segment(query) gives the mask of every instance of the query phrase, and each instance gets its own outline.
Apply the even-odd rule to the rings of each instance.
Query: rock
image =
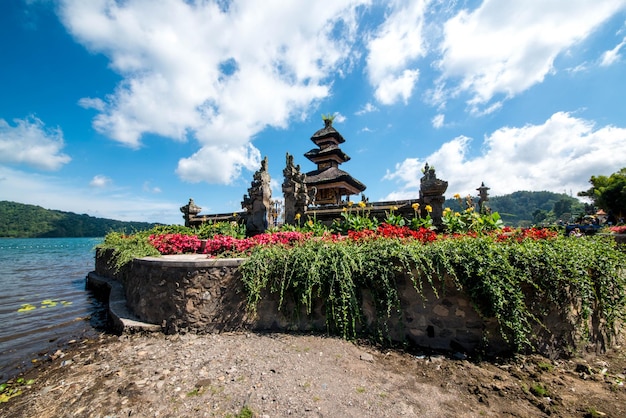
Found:
[[[374,356],[368,353],[361,353],[359,357],[361,361],[373,362],[374,360]]]

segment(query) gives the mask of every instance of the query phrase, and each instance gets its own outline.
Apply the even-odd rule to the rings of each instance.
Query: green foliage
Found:
[[[232,221],[234,222],[212,222],[204,223],[192,231],[197,235],[199,239],[208,239],[218,235],[231,236],[235,238],[244,238],[246,235],[246,228],[245,224]]]
[[[530,392],[534,395],[538,397],[548,397],[549,393],[548,389],[544,385],[540,383],[537,383],[530,387]]]
[[[346,235],[350,231],[374,230],[378,227],[379,223],[375,216],[370,218],[370,212],[365,208],[365,204],[362,202],[359,203],[356,209],[352,208],[351,202],[348,209],[345,208],[341,215],[343,219],[340,221],[334,221],[331,227],[332,232],[338,233]]]
[[[455,212],[448,207],[445,208],[442,214],[442,223],[444,231],[448,233],[461,233],[474,232],[480,234],[496,230],[503,228],[504,224],[498,212],[489,212],[485,211],[481,213],[475,211],[474,204],[471,197],[467,196],[464,201],[458,194],[454,196],[459,207],[465,205],[465,209],[459,212]]]
[[[104,250],[109,249],[113,251],[113,255],[109,260],[110,265],[118,272],[134,259],[149,256],[159,256],[161,255],[148,240],[151,235],[156,235],[179,234],[183,235],[196,236],[201,239],[205,239],[210,238],[216,235],[227,235],[237,238],[241,238],[245,237],[245,227],[236,223],[224,222],[218,223],[208,223],[196,228],[192,228],[179,225],[159,225],[147,230],[139,231],[131,235],[118,232],[111,232],[106,235],[104,241],[97,248]]]
[[[395,215],[394,209],[395,210],[397,210],[397,208],[393,208],[389,211],[391,212],[386,212],[386,217],[384,222],[390,225],[402,227],[406,225],[406,221],[403,216],[399,215]]]
[[[312,232],[315,237],[320,237],[330,232],[330,229],[325,225],[314,217],[314,218],[309,217],[306,223],[302,224],[302,226],[296,230],[298,230],[303,233]]]
[[[517,351],[532,347],[532,327],[540,321],[529,309],[533,302],[524,289],[534,289],[535,294],[566,309],[571,298],[581,299],[581,323],[589,317],[595,306],[609,335],[616,320],[624,316],[626,301],[625,254],[617,250],[613,241],[598,238],[570,239],[563,237],[542,240],[502,241],[486,236],[477,238],[441,239],[426,245],[417,242],[383,239],[359,242],[348,240],[333,242],[322,240],[309,240],[294,248],[275,246],[253,248],[249,257],[240,267],[248,296],[248,307],[254,310],[264,290],[278,294],[280,309],[303,309],[310,314],[315,299],[324,300],[328,330],[352,339],[363,322],[361,308],[362,290],[370,292],[375,303],[378,319],[376,326],[379,335],[385,335],[387,320],[401,313],[396,280],[401,274],[410,277],[419,298],[425,286],[434,286],[440,277],[449,276],[458,288],[469,296],[480,315],[497,319],[502,336]],[[436,293],[446,290],[433,288]]]
[[[152,230],[144,231],[131,235],[127,235],[116,232],[112,232],[106,235],[104,241],[97,248],[103,250],[108,249],[114,251],[109,261],[110,266],[117,272],[121,270],[135,258],[150,256],[160,256],[160,253],[149,243],[148,238],[153,231],[158,230],[162,230],[163,228],[158,227]]]
[[[515,226],[525,226],[536,225],[542,222],[549,223],[553,223],[561,219],[564,221],[570,220],[560,217],[569,212],[571,217],[575,217],[585,214],[584,204],[577,199],[566,194],[562,194],[545,191],[519,191],[507,195],[499,196],[490,196],[487,203],[493,212],[498,212],[505,224]],[[449,207],[455,212],[461,212],[466,209],[465,204],[459,204],[458,199],[447,199],[444,206]],[[565,210],[569,204],[569,211]],[[538,220],[536,215],[540,215]]]
[[[18,396],[22,394],[22,388],[30,386],[35,383],[34,379],[25,380],[23,377],[19,377],[19,378],[0,384],[0,404],[8,402],[12,398]]]
[[[331,122],[331,124],[334,120],[336,116],[337,115],[329,113],[326,115],[322,114],[322,119],[323,121],[327,121],[327,120]]]
[[[155,223],[135,222],[125,222],[114,220],[94,217],[84,214],[80,215],[73,213],[45,209],[39,206],[30,205],[6,201],[0,201],[0,237],[23,238],[64,237],[102,237],[112,231],[127,233],[138,230],[148,229],[154,227]]]
[[[619,171],[608,176],[592,176],[589,181],[593,186],[586,191],[582,191],[577,194],[580,196],[587,197],[591,199],[597,207],[601,208],[616,215],[624,215],[626,212],[626,166]]]

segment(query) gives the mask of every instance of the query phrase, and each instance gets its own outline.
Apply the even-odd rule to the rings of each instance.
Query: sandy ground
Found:
[[[49,356],[23,377],[35,381],[21,388],[21,394],[0,405],[0,416],[7,417],[367,417],[542,417],[626,417],[626,389],[623,384],[626,372],[626,352],[619,347],[605,355],[565,360],[552,360],[538,356],[523,356],[502,361],[482,361],[438,354],[386,349],[324,336],[280,334],[259,334],[242,332],[211,335],[164,335],[160,334],[115,336],[104,334],[94,339],[77,342]]]

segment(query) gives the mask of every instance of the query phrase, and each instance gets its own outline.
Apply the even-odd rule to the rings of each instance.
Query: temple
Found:
[[[350,195],[359,194],[365,190],[366,186],[346,172],[339,169],[339,165],[351,159],[338,146],[346,141],[332,125],[332,117],[324,117],[325,126],[313,134],[311,139],[317,147],[304,154],[305,157],[317,165],[317,169],[306,174],[306,183],[307,189],[316,191],[313,201],[313,205],[340,205],[344,197],[349,200]]]

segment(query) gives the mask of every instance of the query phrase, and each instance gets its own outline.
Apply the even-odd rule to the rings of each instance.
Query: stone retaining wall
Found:
[[[260,299],[255,315],[246,309],[246,296],[238,267],[244,259],[207,259],[205,255],[192,254],[135,259],[127,270],[115,275],[105,261],[111,253],[98,251],[95,274],[116,279],[123,284],[128,309],[140,320],[158,325],[167,333],[185,332],[206,333],[244,329],[260,331],[326,331],[323,299],[316,301],[310,315],[302,310],[298,311],[286,296],[282,313],[278,309],[278,296],[266,294]],[[423,289],[423,297],[417,293],[410,278],[398,277],[397,286],[402,312],[388,320],[388,337],[396,341],[405,341],[420,347],[467,352],[473,352],[480,348],[493,354],[508,351],[509,347],[501,338],[495,318],[481,318],[465,294],[456,289],[450,280],[434,284],[438,294],[428,285]],[[573,302],[566,315],[555,307],[546,315],[538,315],[545,327],[537,327],[536,345],[540,352],[550,355],[577,347],[581,337],[577,332],[579,319],[575,314],[577,308]],[[374,302],[368,292],[364,289],[362,305],[367,330],[371,329],[377,318]],[[590,333],[601,345],[605,344],[607,337],[594,332],[594,318],[590,318]],[[544,303],[538,298],[532,305]]]

